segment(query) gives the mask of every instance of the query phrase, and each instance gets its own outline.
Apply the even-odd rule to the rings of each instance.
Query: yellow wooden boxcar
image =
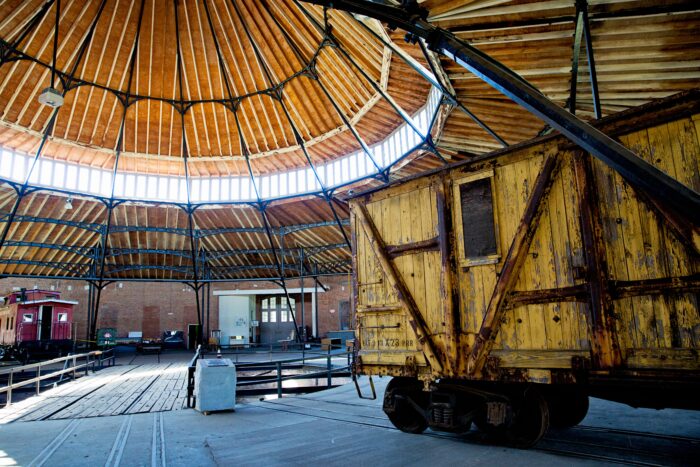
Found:
[[[354,286],[358,351],[356,371],[362,374],[395,376],[386,389],[383,408],[395,425],[406,432],[422,432],[427,426],[448,431],[465,431],[472,425],[522,448],[536,443],[550,426],[564,427],[578,424],[588,411],[588,395],[624,402],[633,406],[698,408],[700,320],[698,309],[700,235],[695,227],[654,195],[632,187],[613,170],[559,136],[550,136],[358,195],[350,200],[353,238]],[[697,192],[700,188],[700,94],[689,92],[602,120],[597,126],[643,158]]]

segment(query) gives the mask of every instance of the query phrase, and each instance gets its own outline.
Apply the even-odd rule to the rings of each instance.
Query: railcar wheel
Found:
[[[550,415],[550,424],[553,428],[562,429],[570,428],[581,423],[586,416],[589,408],[589,396],[580,391],[567,391],[553,394],[547,398]]]
[[[534,446],[544,435],[549,427],[549,410],[547,402],[540,392],[540,391],[533,387],[529,387],[524,391],[524,396],[518,405],[514,409],[513,419],[505,430],[505,441],[510,445],[517,448],[524,449]]]
[[[389,383],[386,388],[383,404],[383,409],[394,426],[404,432],[416,434],[422,433],[428,426],[428,422],[423,414],[418,412],[409,399],[420,407],[425,407],[427,400],[426,396],[422,390],[422,385],[418,379],[402,377],[394,377]]]

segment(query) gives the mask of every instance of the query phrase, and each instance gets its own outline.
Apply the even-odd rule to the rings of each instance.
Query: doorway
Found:
[[[261,297],[260,299],[261,321],[260,319],[261,339],[261,343],[271,344],[276,343],[281,340],[285,340],[289,338],[294,327],[292,315],[288,310],[286,298],[282,295],[273,295],[275,296]],[[290,303],[293,311],[296,312],[295,308],[295,299],[290,298]]]
[[[51,338],[52,322],[53,306],[42,306],[40,312],[39,331],[38,340],[50,340]]]
[[[197,349],[197,339],[198,339],[200,324],[188,324],[188,349]]]
[[[340,301],[339,306],[339,330],[348,330],[352,329],[352,323],[350,307],[350,301]]]
[[[254,300],[247,296],[223,296],[219,298],[219,328],[221,332],[220,343],[223,346],[235,346],[248,345],[250,342],[250,330],[251,326],[250,319],[253,309]]]

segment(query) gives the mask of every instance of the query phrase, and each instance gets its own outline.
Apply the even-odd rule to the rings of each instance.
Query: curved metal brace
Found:
[[[398,27],[425,41],[429,48],[447,56],[530,112],[556,129],[573,142],[615,170],[630,183],[639,187],[665,201],[667,205],[690,220],[696,227],[700,225],[700,195],[639,157],[624,146],[587,123],[581,120],[547,98],[513,71],[449,32],[426,21],[428,11],[409,1],[405,8],[381,1],[355,0],[297,0],[333,8],[374,18],[387,23],[392,28]]]

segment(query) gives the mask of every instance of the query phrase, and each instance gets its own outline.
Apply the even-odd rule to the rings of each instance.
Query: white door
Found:
[[[219,296],[219,325],[221,332],[221,345],[237,345],[248,344],[250,341],[250,328],[251,300],[249,296]]]

